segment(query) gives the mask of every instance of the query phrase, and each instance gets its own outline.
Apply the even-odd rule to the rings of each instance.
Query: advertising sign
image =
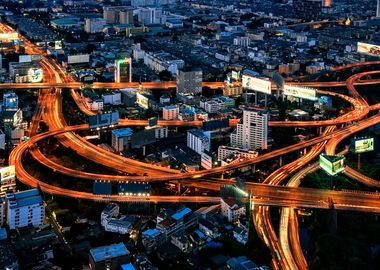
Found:
[[[351,151],[354,153],[362,153],[372,151],[374,150],[374,138],[356,138],[351,140]]]
[[[148,109],[149,107],[149,99],[145,96],[139,93],[137,93],[136,96],[136,103],[141,107],[145,109]]]
[[[240,78],[240,72],[232,70],[231,74],[231,78],[234,80],[238,81]]]
[[[7,33],[0,33],[0,39],[1,41],[5,41],[18,40],[18,33],[16,32],[11,32]]]
[[[271,81],[258,78],[245,74],[243,74],[242,79],[242,84],[243,88],[245,88],[270,95],[271,93]]]
[[[345,157],[343,156],[330,156],[321,154],[319,157],[320,167],[321,168],[328,174],[332,176],[336,175],[341,172],[344,171],[345,167]]]
[[[311,88],[297,87],[299,86],[284,85],[284,95],[292,96],[297,98],[306,99],[314,101],[317,100],[316,95],[316,89]]]
[[[58,50],[62,49],[62,41],[60,40],[56,40],[55,42],[55,46],[54,46],[56,50]]]
[[[28,78],[29,82],[33,83],[37,83],[42,82],[43,78],[43,70],[40,68],[30,68],[28,72]]]
[[[26,62],[24,63],[32,62],[32,56],[30,55],[19,55],[19,63],[21,63]]]
[[[366,43],[358,42],[357,45],[357,52],[360,53],[372,56],[379,57],[380,57],[380,45],[375,45]]]
[[[118,123],[119,117],[119,113],[117,112],[111,112],[113,113],[96,114],[98,115],[90,116],[89,119],[89,127],[92,129],[99,128],[103,128],[115,125],[119,124]]]
[[[15,166],[13,165],[11,166],[0,168],[0,177],[1,183],[2,183],[9,180],[13,178],[15,178]]]
[[[69,64],[73,64],[88,63],[90,61],[90,57],[89,54],[79,54],[75,55],[68,55],[68,58],[67,63]]]

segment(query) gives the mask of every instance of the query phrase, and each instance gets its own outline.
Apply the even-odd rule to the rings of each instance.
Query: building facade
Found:
[[[7,193],[6,197],[7,209],[7,222],[10,229],[13,229],[25,227],[29,225],[36,227],[42,225],[45,217],[45,207],[42,198],[37,188],[25,191],[13,193]]]
[[[243,114],[242,122],[238,124],[235,132],[231,134],[231,146],[250,150],[263,149],[267,149],[268,143],[268,111],[263,109],[254,108],[252,109],[244,109]]]

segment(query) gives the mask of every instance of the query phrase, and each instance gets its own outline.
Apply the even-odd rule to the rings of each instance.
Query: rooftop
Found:
[[[192,210],[188,208],[186,208],[182,209],[182,210],[178,212],[173,215],[172,216],[173,219],[178,220],[183,218],[186,214],[191,213]]]
[[[128,255],[130,251],[128,251],[123,243],[116,243],[118,244],[114,244],[107,246],[105,246],[94,248],[90,250],[90,254],[93,259],[95,263],[109,259],[115,258]]]
[[[133,130],[130,128],[126,128],[122,129],[116,129],[112,131],[112,133],[114,136],[121,137],[131,136],[133,134]]]
[[[42,197],[41,197],[38,189],[30,189],[32,190],[21,191],[23,192],[14,193],[14,197],[12,199],[12,196],[7,197],[7,200],[12,200],[13,204],[9,204],[9,208],[15,208],[38,204],[42,203],[43,201]]]

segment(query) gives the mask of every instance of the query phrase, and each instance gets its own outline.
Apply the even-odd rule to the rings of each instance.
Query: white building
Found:
[[[169,106],[163,107],[163,119],[166,120],[171,120],[178,119],[179,111],[179,107],[175,105],[171,105]]]
[[[102,31],[105,25],[105,20],[102,18],[86,18],[85,21],[84,27],[84,31],[88,33],[98,33]]]
[[[205,150],[210,151],[211,140],[210,139],[210,133],[208,132],[203,132],[202,130],[196,129],[192,129],[187,132],[187,146],[199,154],[202,154]]]
[[[104,209],[101,213],[101,225],[104,227],[108,221],[108,218],[111,217],[116,217],[120,214],[119,213],[120,208],[118,204],[114,203],[109,203]]]
[[[243,36],[245,37],[238,37],[234,38],[233,42],[235,46],[248,47],[250,44],[250,39],[251,38]]]
[[[222,145],[218,147],[218,160],[223,160],[225,159],[232,154],[238,154],[240,158],[247,159],[252,159],[257,157],[258,156],[258,152],[257,151],[249,150],[233,147],[225,146],[226,145]]]
[[[7,193],[6,197],[7,209],[7,222],[10,229],[13,229],[25,227],[29,225],[33,225],[35,227],[42,225],[45,217],[45,208],[43,200],[37,188],[15,193]]]
[[[160,8],[150,7],[146,7],[148,8],[140,8],[138,11],[138,20],[141,24],[145,25],[158,24],[162,24],[164,23],[164,19],[162,9]]]
[[[104,104],[119,105],[121,104],[121,93],[119,92],[114,92],[105,94],[102,95],[103,98],[103,102]]]
[[[221,212],[224,217],[226,217],[229,222],[237,222],[240,217],[245,215],[245,212],[246,210],[244,205],[240,205],[234,200],[230,198],[221,198]]]
[[[86,100],[86,104],[91,111],[99,111],[103,110],[104,104],[103,99],[93,99],[87,98]]]
[[[268,131],[268,111],[266,110],[254,108],[255,109],[245,109],[243,112],[243,116],[242,123],[237,124],[237,127],[235,132],[231,134],[231,146],[250,150],[261,149],[267,149]]]
[[[155,128],[155,137],[156,139],[160,139],[167,138],[168,136],[168,127],[166,126],[159,126]]]

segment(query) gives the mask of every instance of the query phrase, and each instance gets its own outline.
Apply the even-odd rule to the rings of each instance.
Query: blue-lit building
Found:
[[[13,92],[7,92],[9,93],[4,93],[3,98],[3,106],[4,110],[16,110],[17,112],[18,106],[18,95]]]
[[[126,149],[128,150],[131,146],[131,139],[133,132],[134,131],[130,128],[124,128],[122,129],[117,129],[112,131],[112,147],[118,152],[124,151]]]
[[[103,270],[107,269],[112,270],[119,270],[122,264],[126,264],[130,262],[129,254],[130,254],[125,246],[122,242],[120,243],[114,244],[107,246],[103,246],[91,249],[89,257],[90,268],[93,270]]]
[[[31,225],[35,227],[42,225],[45,217],[45,208],[43,200],[40,194],[38,189],[32,189],[24,191],[15,193],[11,192],[6,194],[7,212],[7,222],[10,229],[13,229],[25,227]]]

